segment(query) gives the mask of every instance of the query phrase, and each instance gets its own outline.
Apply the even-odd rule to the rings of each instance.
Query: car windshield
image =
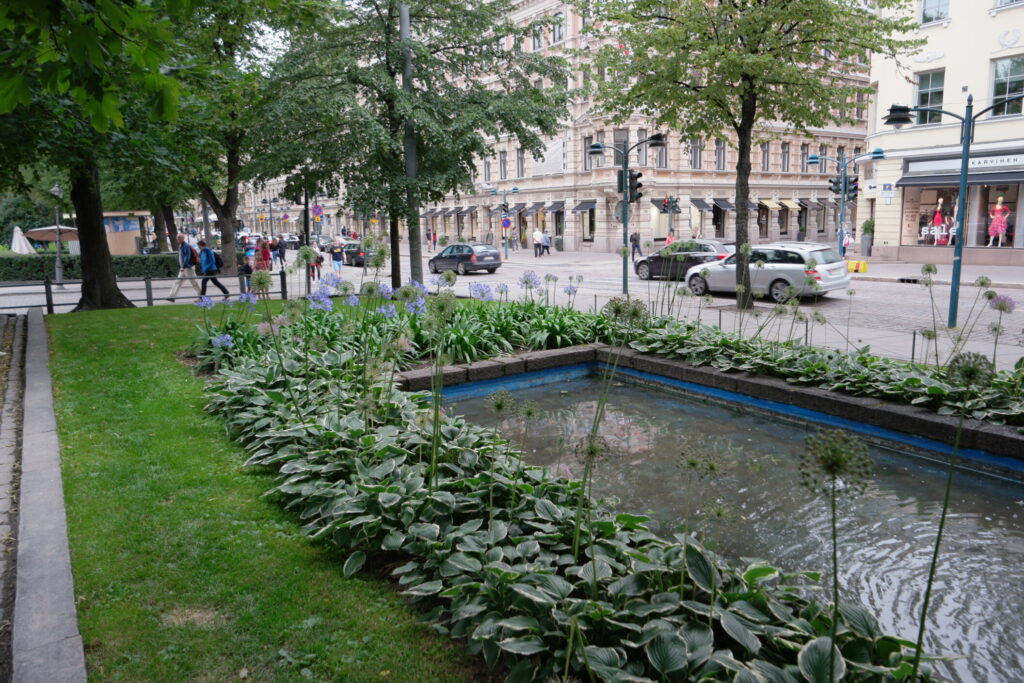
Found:
[[[736,252],[736,248],[735,244],[731,243],[726,243],[721,245],[726,253],[732,254]]]
[[[808,254],[808,260],[812,259],[819,264],[829,264],[838,262],[844,260],[831,248],[826,248],[813,251]]]

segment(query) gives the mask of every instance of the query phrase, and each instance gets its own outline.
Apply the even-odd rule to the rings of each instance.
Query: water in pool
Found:
[[[761,557],[787,570],[810,569],[823,572],[822,586],[829,586],[830,552],[828,502],[800,488],[797,465],[808,429],[646,388],[621,384],[612,388],[600,432],[610,447],[595,469],[595,496],[618,498],[622,510],[645,511],[653,517],[655,530],[665,534],[681,529],[687,516],[689,526],[706,532],[715,547],[727,557]],[[946,665],[944,675],[956,681],[1024,681],[1024,584],[1019,571],[1024,562],[1024,485],[962,470],[956,476],[930,610],[927,649],[963,657]],[[845,595],[872,607],[886,632],[916,641],[919,612],[942,502],[945,472],[941,464],[873,447],[874,475],[865,494],[840,500],[840,585]],[[599,394],[599,381],[588,378],[515,391],[516,399],[535,401],[540,409],[527,434],[522,418],[503,418],[498,426],[506,437],[525,446],[528,461],[552,467],[569,476],[581,475],[582,465],[572,456],[572,448],[589,430]],[[696,483],[681,462],[682,450],[711,455],[718,469],[712,479]],[[455,410],[480,424],[495,425],[481,398],[459,399]]]

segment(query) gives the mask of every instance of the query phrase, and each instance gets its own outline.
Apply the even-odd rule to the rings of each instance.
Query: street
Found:
[[[945,327],[950,288],[948,284],[935,284],[930,288],[917,284],[895,282],[896,276],[920,278],[920,265],[871,264],[868,274],[852,279],[853,296],[837,291],[817,299],[803,299],[799,310],[807,320],[795,320],[787,314],[766,327],[762,334],[776,339],[791,336],[817,345],[843,349],[870,346],[874,353],[895,358],[921,360],[926,345],[920,330],[936,328],[939,332],[940,360],[952,343]],[[513,250],[496,274],[478,273],[458,277],[454,290],[458,296],[469,296],[470,283],[507,284],[512,299],[525,295],[518,282],[524,273],[533,270],[543,282],[544,275],[557,275],[558,282],[547,287],[554,303],[564,305],[569,302],[564,290],[571,276],[584,278],[574,302],[578,310],[594,310],[622,292],[621,258],[615,254],[596,252],[557,252],[536,258],[531,250]],[[1024,286],[1023,268],[964,268],[959,307],[960,325],[966,322],[980,290],[971,283],[987,270],[997,292],[1020,300],[1024,292],[1015,288],[999,289],[1000,281],[1012,287]],[[697,298],[676,298],[676,313],[693,318],[702,307],[702,320],[734,332],[740,323],[733,294],[716,294],[711,305],[701,306]],[[997,361],[1000,368],[1009,368],[1022,354],[1024,323],[1019,312],[1003,316]],[[989,328],[1000,316],[982,300],[976,305],[981,314],[972,328],[965,348],[991,356],[995,340]],[[0,288],[0,304],[9,312],[25,312],[25,306],[45,304],[42,285],[17,285]],[[630,266],[629,295],[652,303],[681,286],[683,282],[641,281]],[[56,312],[68,312],[78,301],[78,285],[69,283],[64,290],[54,287],[53,296]],[[762,315],[757,321],[748,312],[742,316],[744,332],[750,334],[769,317],[774,306],[763,299],[755,305]],[[142,280],[121,281],[121,290],[139,306],[146,306],[145,284]],[[287,291],[292,298],[306,294],[305,274],[293,271],[287,274]],[[172,281],[152,282],[153,305],[165,305]],[[373,272],[346,265],[341,276],[355,283],[374,278]],[[408,245],[404,243],[401,265],[403,283],[409,279]],[[194,291],[186,282],[180,290],[178,303],[194,301]],[[238,277],[224,276],[220,279],[235,296],[239,292]],[[437,251],[425,253],[423,272],[429,287],[431,276],[425,262]],[[936,282],[949,280],[949,267],[940,267]],[[384,268],[376,277],[382,281],[390,280],[390,268]],[[274,269],[274,290],[280,290],[280,269]],[[207,293],[219,301],[220,292],[211,285]],[[929,357],[934,358],[934,348],[929,341]],[[330,262],[326,262],[323,273],[329,272]],[[934,318],[931,297],[936,305]]]

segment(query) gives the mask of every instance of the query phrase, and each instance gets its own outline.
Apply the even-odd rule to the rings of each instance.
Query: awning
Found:
[[[780,205],[773,200],[769,199],[760,199],[759,203],[764,206],[770,210],[778,210],[782,208]]]
[[[453,216],[459,213],[462,209],[462,207],[451,207],[442,215],[447,216]]]
[[[967,185],[976,185],[1010,183],[1017,184],[1024,183],[1024,170],[1017,170],[993,173],[980,173],[968,174]],[[960,181],[960,174],[945,174],[941,175],[919,176],[905,176],[896,182],[896,186],[958,186]]]
[[[425,218],[433,216],[435,212],[435,209],[430,209],[425,212],[420,214],[420,218]]]
[[[564,211],[565,201],[556,201],[546,207],[545,212],[547,213],[551,213],[560,211]]]
[[[748,211],[752,211],[754,212],[758,211],[758,204],[757,202],[752,200],[748,200]]]
[[[509,215],[514,215],[520,212],[526,207],[526,203],[518,203],[512,207],[508,210]]]
[[[501,205],[498,205],[491,209],[489,213],[490,216],[495,216],[499,215],[502,211],[502,209]]]
[[[808,198],[801,198],[797,200],[801,206],[808,209],[815,209],[820,208],[817,202]]]
[[[800,210],[802,207],[796,201],[788,199],[780,199],[779,202],[783,207],[795,210]]]
[[[546,202],[542,201],[533,203],[529,208],[522,212],[524,216],[531,216],[538,212],[545,206]]]
[[[735,206],[731,202],[726,199],[719,198],[715,198],[713,201],[716,206],[723,210],[731,211],[735,211]]]
[[[712,211],[712,207],[706,202],[700,199],[695,198],[691,198],[690,201],[691,206],[698,209],[700,211],[708,212]]]
[[[459,211],[457,215],[462,216],[468,215],[476,212],[478,206],[468,206],[463,209]]]
[[[572,211],[572,213],[580,213],[591,210],[596,208],[596,200],[584,200],[579,203]]]
[[[833,209],[838,208],[838,204],[836,204],[833,200],[829,199],[818,199],[819,203],[820,203],[828,208]]]

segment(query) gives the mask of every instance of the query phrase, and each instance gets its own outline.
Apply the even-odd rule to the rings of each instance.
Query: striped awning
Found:
[[[591,210],[596,208],[597,200],[584,200],[579,203],[572,211],[572,213],[580,213]]]
[[[703,212],[711,212],[713,207],[703,200],[696,198],[691,198],[690,201],[691,206]]]
[[[714,198],[714,203],[717,207],[723,210],[730,211],[735,211],[735,207],[729,200],[722,198]]]
[[[524,216],[529,216],[533,215],[545,207],[546,202],[541,201],[539,202],[535,202],[526,209],[523,213]]]
[[[760,199],[759,203],[764,206],[770,210],[778,210],[784,208],[773,200],[769,199]]]
[[[556,201],[546,207],[544,210],[547,213],[551,213],[560,211],[564,211],[565,201]]]
[[[799,210],[802,208],[799,203],[793,200],[789,199],[780,199],[779,201],[783,207],[795,210]]]

